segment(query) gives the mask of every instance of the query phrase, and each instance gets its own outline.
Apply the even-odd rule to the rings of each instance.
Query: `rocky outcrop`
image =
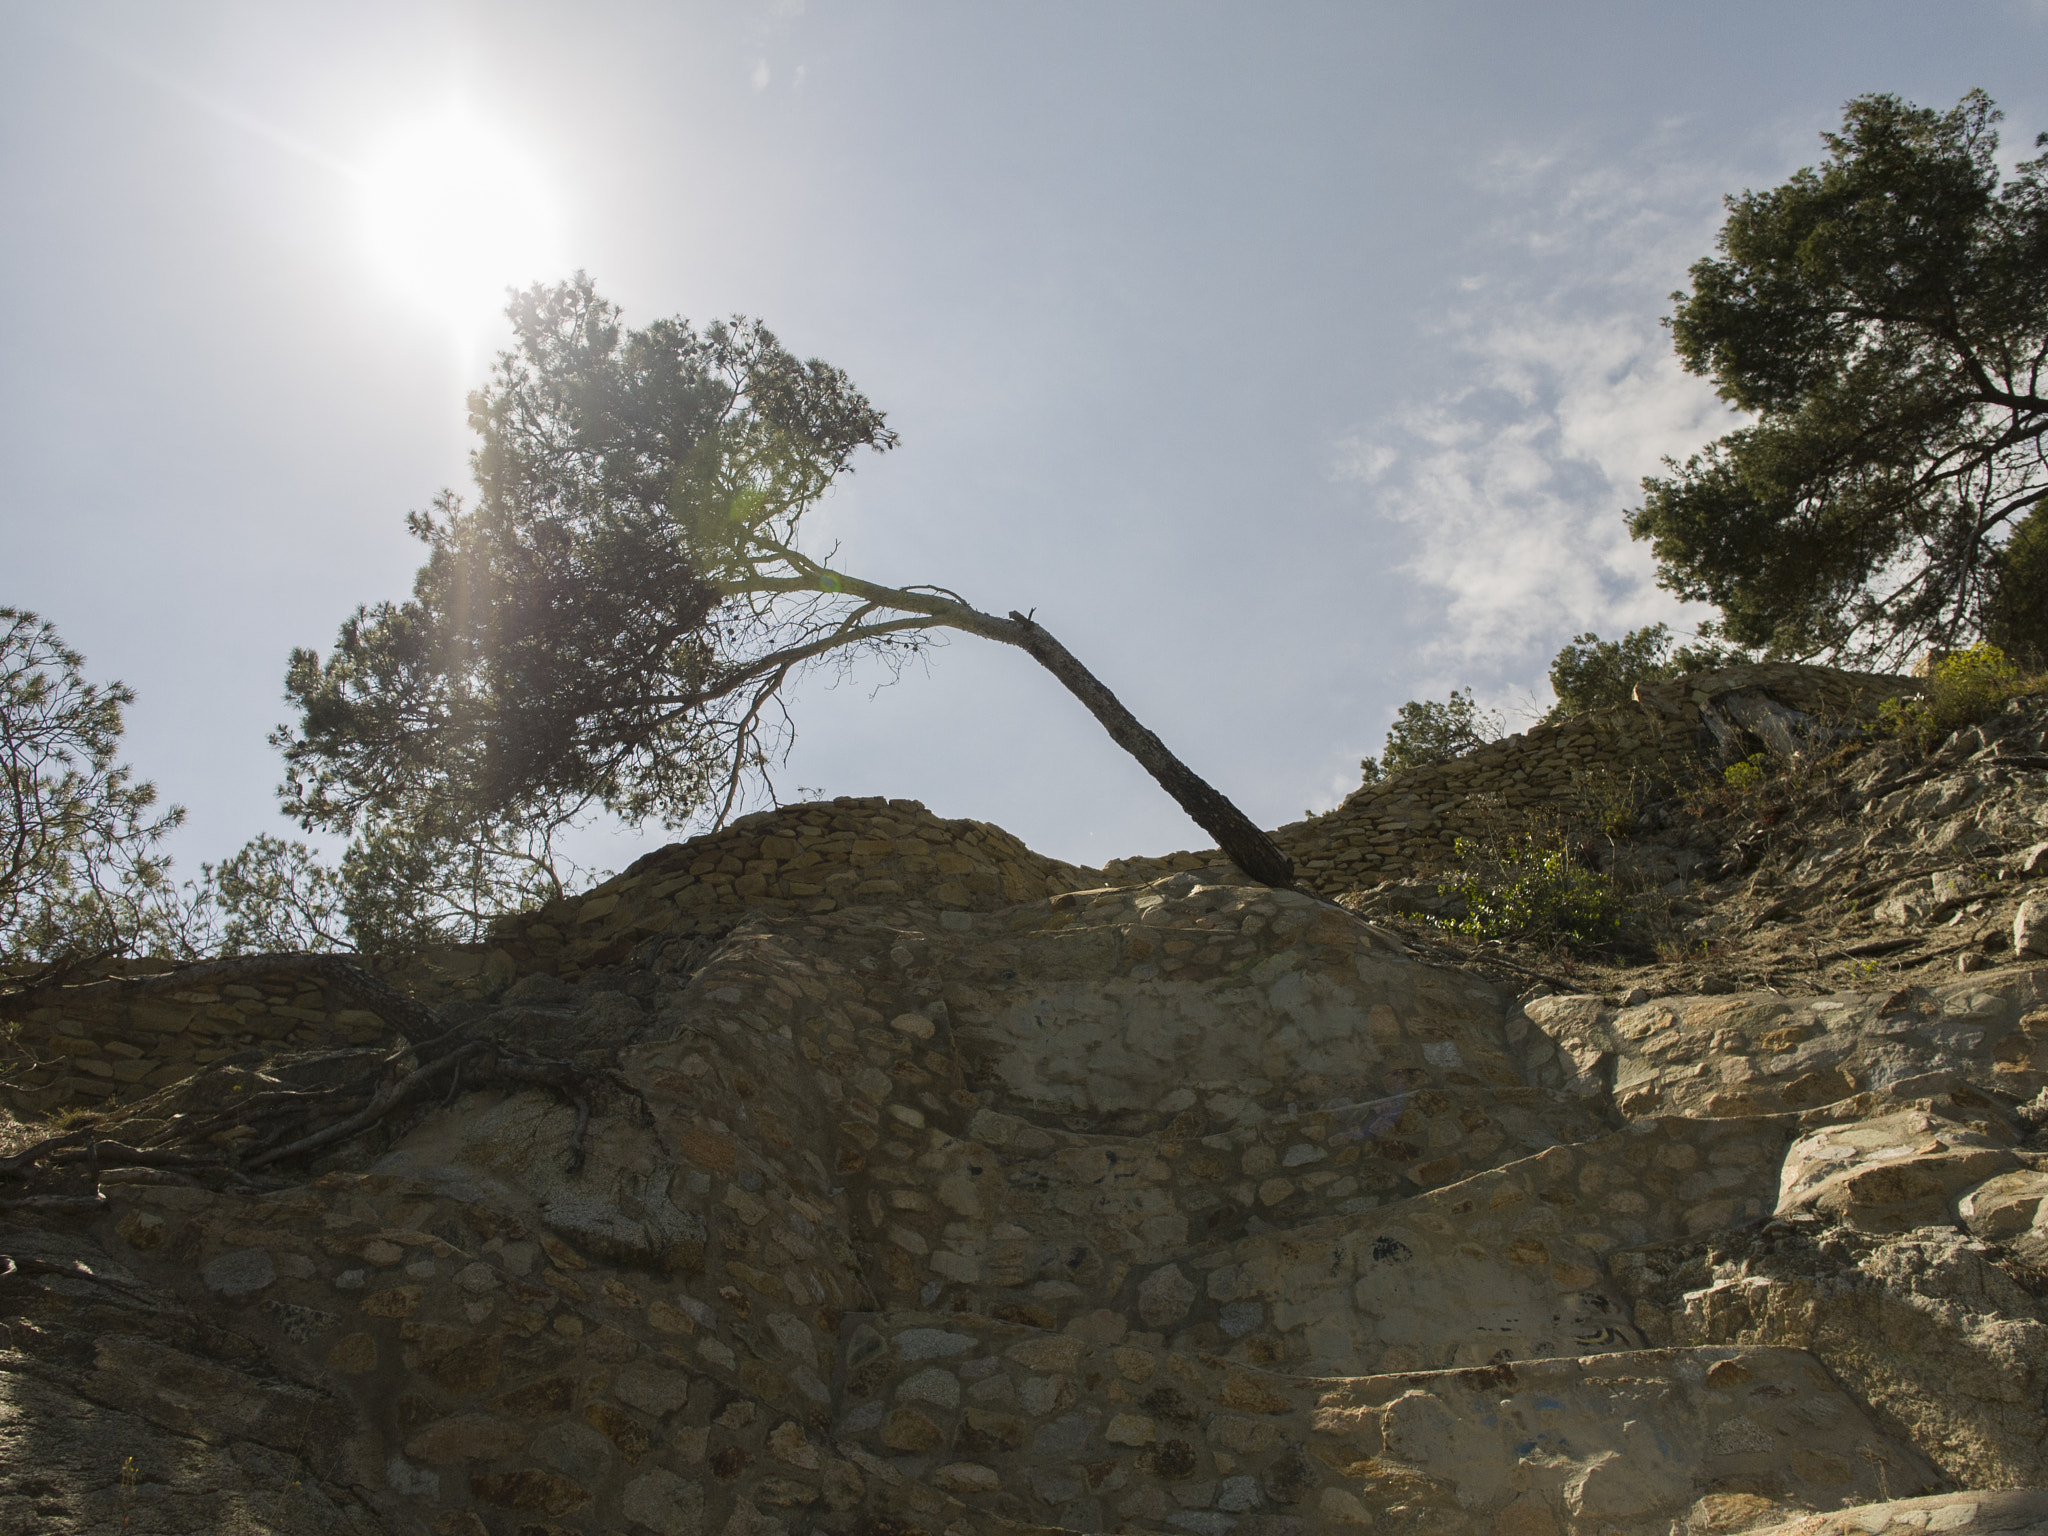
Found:
[[[488,1049],[358,1137],[259,1164],[248,1127],[371,1065],[408,1082],[428,1047],[417,1016],[287,980],[151,982],[149,1014],[120,986],[56,994],[27,1023],[18,1111],[72,1114],[63,1155],[0,1157],[0,1533],[93,1530],[672,1536],[965,1536],[1050,1529],[1202,1536],[1385,1532],[1519,1536],[2048,1531],[2046,1283],[2047,967],[2025,963],[1823,994],[1514,992],[1315,895],[1250,886],[1221,864],[1122,882],[1037,858],[993,829],[874,801],[799,807],[654,855],[591,894],[506,924],[492,946],[429,956],[401,979],[446,1035]],[[192,1044],[188,1055],[125,1056],[142,1031]],[[2017,815],[2048,789],[2015,776],[1999,789]],[[43,1199],[29,1169],[57,1168],[68,1192]],[[123,1077],[79,1062],[156,1061]]]
[[[1294,862],[1299,882],[1330,895],[1443,868],[1453,860],[1457,838],[1496,835],[1504,821],[1562,811],[1582,816],[1645,786],[1692,782],[1706,763],[1716,766],[1758,751],[1781,753],[1834,745],[1847,729],[1872,717],[1883,699],[1917,691],[1919,680],[1784,663],[1758,663],[1639,686],[1632,704],[1605,707],[1511,735],[1459,758],[1427,765],[1358,788],[1331,812],[1278,828],[1272,836]],[[1207,863],[1212,854],[1184,854],[1111,861],[1104,872],[1118,881],[1146,880]]]

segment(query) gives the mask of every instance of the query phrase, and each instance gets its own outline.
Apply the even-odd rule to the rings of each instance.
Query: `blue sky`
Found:
[[[838,488],[817,519],[847,568],[888,582],[943,582],[989,609],[1030,608],[1174,748],[1268,826],[1341,798],[1401,701],[1465,684],[1509,711],[1547,702],[1546,661],[1575,631],[1688,622],[1621,527],[1638,476],[1732,424],[1706,387],[1676,371],[1658,321],[1718,226],[1721,196],[1814,162],[1847,97],[1881,89],[1942,108],[1981,85],[2002,105],[2008,163],[2048,124],[2048,6],[2037,3],[1432,4],[493,4],[0,4],[0,539],[0,601],[41,611],[107,676],[135,686],[129,757],[193,815],[177,849],[187,870],[277,823],[271,749],[288,649],[324,645],[356,603],[402,595],[418,558],[402,516],[466,477],[462,402],[498,343],[489,300],[506,285],[587,269],[634,321],[745,312],[852,373],[904,436]],[[1044,851],[1084,862],[1202,842],[1174,807],[1026,657],[958,640],[916,675],[806,684],[784,791],[896,795],[1007,826]],[[415,164],[455,121],[466,179],[378,245],[371,229],[384,166]],[[593,833],[585,856],[615,866],[663,837]]]

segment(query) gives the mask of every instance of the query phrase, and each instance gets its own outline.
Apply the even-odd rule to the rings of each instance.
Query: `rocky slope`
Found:
[[[2048,960],[1996,943],[2029,889],[2048,788],[2039,713],[2024,705],[1924,764],[1865,752],[1692,820],[1643,818],[1599,856],[1664,899],[1683,946],[1661,959],[1563,973],[1555,956],[1451,947],[1386,885],[1352,903],[1246,885],[1221,865],[1119,883],[1036,858],[990,827],[938,821],[906,801],[797,807],[652,857],[602,889],[411,974],[412,1011],[333,981],[167,975],[42,1000],[9,1078],[22,1124],[69,1112],[70,1146],[0,1163],[0,1530],[698,1536],[1066,1530],[1279,1536],[1376,1531],[1531,1536],[1717,1532],[2048,1531],[2048,1145]],[[437,1056],[436,1029],[483,1046],[366,1134],[264,1164],[262,1113],[290,1114],[368,1059],[393,1082]]]

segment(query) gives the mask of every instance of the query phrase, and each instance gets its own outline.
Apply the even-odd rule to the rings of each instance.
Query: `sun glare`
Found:
[[[460,327],[481,319],[501,303],[505,288],[556,277],[558,217],[546,184],[533,163],[500,133],[459,111],[404,126],[377,143],[360,164],[365,241],[377,265],[400,289]]]

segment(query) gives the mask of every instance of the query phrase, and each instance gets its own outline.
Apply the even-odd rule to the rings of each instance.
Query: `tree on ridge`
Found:
[[[737,319],[697,329],[677,318],[629,332],[584,275],[516,295],[508,309],[517,339],[471,402],[475,504],[446,493],[408,525],[429,551],[408,600],[357,609],[326,658],[294,651],[286,685],[299,719],[273,734],[287,761],[284,807],[305,825],[471,859],[471,876],[517,898],[547,897],[552,836],[595,808],[679,828],[708,809],[723,820],[790,739],[782,690],[808,668],[870,657],[898,666],[950,629],[1017,646],[1052,673],[1252,879],[1289,883],[1292,866],[1268,836],[1174,755],[1028,613],[988,614],[945,587],[875,583],[801,547],[802,519],[860,449],[889,450],[897,435],[840,369],[795,358],[759,322]]]
[[[1848,102],[1841,133],[1824,135],[1828,158],[1769,191],[1730,198],[1717,255],[1698,262],[1669,322],[1680,360],[1752,421],[1644,483],[1645,501],[1628,516],[1632,535],[1651,542],[1665,588],[1721,608],[1725,639],[1786,657],[1897,665],[1926,645],[1950,647],[1984,630],[2002,584],[2005,541],[2048,499],[2048,379],[2048,154],[2020,164],[2001,185],[1993,102],[1976,90],[1945,114],[1874,94]],[[2048,603],[2048,588],[2003,600]]]

